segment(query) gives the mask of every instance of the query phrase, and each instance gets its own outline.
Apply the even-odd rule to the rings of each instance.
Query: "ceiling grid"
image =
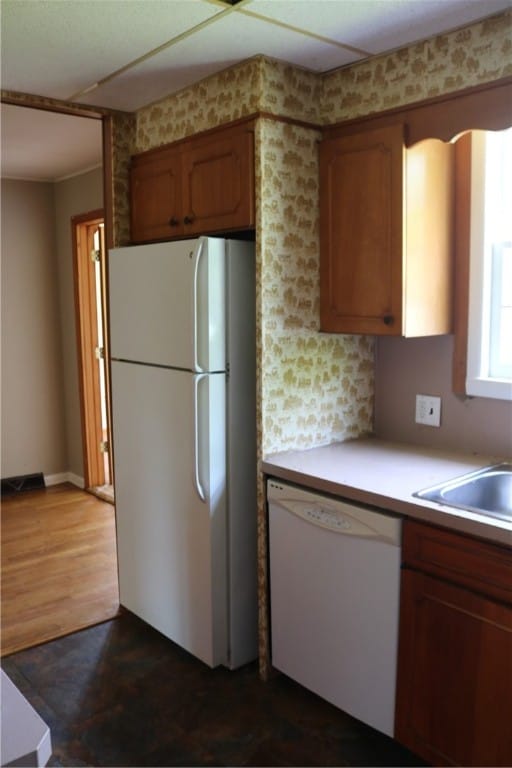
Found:
[[[511,8],[512,0],[0,0],[2,89],[91,106],[131,112],[156,102],[242,61],[259,55],[283,61],[317,74],[330,72],[471,23]]]

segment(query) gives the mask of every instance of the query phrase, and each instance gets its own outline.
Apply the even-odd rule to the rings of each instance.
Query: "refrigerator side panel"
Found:
[[[210,400],[208,382],[197,382],[197,377],[183,371],[112,361],[113,425],[117,537],[121,604],[210,666],[226,663],[225,606],[215,602],[214,582],[225,579],[224,567],[215,563],[219,558],[217,529],[225,526],[225,500],[222,488],[222,461],[216,477],[204,472],[205,453],[210,451],[208,410],[201,408],[200,399]],[[196,489],[198,472],[208,499],[214,499],[212,504],[202,501]],[[196,416],[201,424],[196,432]]]
[[[255,659],[258,653],[257,630],[257,509],[256,390],[255,283],[255,265],[254,244],[246,242],[228,241],[228,309],[227,336],[229,368],[227,398],[228,430],[228,508],[230,619],[230,667],[235,668]]]
[[[110,345],[112,358],[192,370],[225,370],[224,288],[224,243],[222,239],[200,238],[195,240],[162,243],[113,249],[109,254]]]

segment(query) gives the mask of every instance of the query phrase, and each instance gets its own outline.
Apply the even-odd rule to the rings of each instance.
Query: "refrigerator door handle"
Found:
[[[199,374],[194,376],[194,482],[196,491],[198,496],[202,502],[207,503],[206,494],[201,482],[200,476],[199,457],[200,444],[199,425],[198,392],[198,388],[200,381],[206,377],[206,374]]]
[[[193,342],[194,364],[194,371],[203,371],[198,359],[198,336],[199,314],[199,287],[198,282],[199,266],[203,249],[203,240],[199,238],[196,251],[194,255],[195,259],[193,289]]]

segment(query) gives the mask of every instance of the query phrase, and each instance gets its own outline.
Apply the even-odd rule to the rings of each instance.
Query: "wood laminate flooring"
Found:
[[[1,523],[1,655],[4,656],[112,618],[118,614],[119,608],[114,506],[68,483],[44,489],[24,492],[2,500]]]

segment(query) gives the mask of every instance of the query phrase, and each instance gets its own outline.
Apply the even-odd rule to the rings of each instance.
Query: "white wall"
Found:
[[[1,474],[2,478],[39,472],[50,474],[66,471],[65,425],[63,403],[64,397],[58,285],[58,267],[55,248],[54,191],[51,184],[3,180],[1,205],[2,223],[1,246],[2,280],[2,335],[2,445]]]
[[[67,458],[67,470],[83,479],[83,453],[79,396],[78,365],[76,335],[71,217],[101,209],[103,205],[103,178],[101,168],[89,172],[55,184],[55,201],[56,245],[59,279],[60,325],[64,390],[64,412]]]
[[[82,442],[76,340],[71,216],[103,208],[103,170],[97,169],[55,184],[9,180],[2,180],[2,224],[1,247],[2,269],[2,383],[2,439],[1,478],[40,472],[50,475],[70,472],[83,478]]]
[[[512,457],[512,402],[482,398],[468,398],[453,394],[451,386],[451,372],[453,349],[453,336],[448,335],[416,339],[392,338],[378,338],[376,345],[375,405],[375,431],[378,436],[387,439],[471,453],[489,454],[499,457]],[[415,424],[415,394],[440,395],[442,399],[440,428]]]

